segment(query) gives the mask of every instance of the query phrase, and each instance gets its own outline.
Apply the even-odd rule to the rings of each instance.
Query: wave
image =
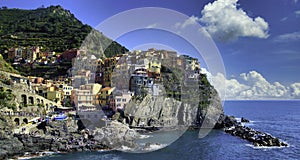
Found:
[[[237,122],[241,123],[242,126],[251,126],[255,125],[256,122],[260,122],[258,121],[249,120],[249,122],[241,122],[241,118],[237,117],[235,118]]]
[[[241,118],[235,117],[235,118],[237,122],[241,122]]]
[[[166,145],[167,147],[167,144],[163,144],[153,143],[155,144],[151,144],[144,147],[143,150],[148,151],[153,151],[158,150],[165,147]]]
[[[16,159],[20,160],[25,160],[34,158],[48,156],[53,155],[58,153],[60,152],[56,152],[42,151],[44,152],[39,152],[34,154],[27,152],[26,152],[24,156],[21,156]]]
[[[141,135],[140,134],[139,139],[146,139],[154,136],[151,135]]]
[[[281,147],[277,146],[255,146],[252,144],[245,144],[245,145],[254,149],[278,149],[290,147],[290,145],[288,143],[284,142],[285,143],[289,145],[287,146],[279,146]]]
[[[118,149],[116,150],[125,151],[134,151],[134,149],[127,146],[123,146],[123,145]]]
[[[250,126],[254,126],[255,124],[251,122],[246,123],[242,122],[241,125],[243,126],[247,126],[245,127]]]
[[[98,149],[100,150],[96,150],[96,152],[104,153],[105,152],[109,152],[113,150],[110,149]]]

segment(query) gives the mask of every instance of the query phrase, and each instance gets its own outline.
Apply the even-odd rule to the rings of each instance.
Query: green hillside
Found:
[[[80,21],[69,11],[64,9],[60,6],[51,6],[47,8],[40,8],[33,10],[11,9],[4,8],[0,9],[0,53],[4,53],[8,48],[20,46],[42,46],[44,51],[49,51],[62,52],[68,49],[75,48],[79,48],[81,44],[87,35],[92,31],[92,27],[88,25],[85,25]],[[111,43],[111,45],[106,49],[104,53],[108,56],[112,56],[116,54],[124,53],[128,51],[126,48],[104,36],[101,32],[95,31],[93,34],[97,37],[94,43],[99,45],[93,48],[93,50],[101,51],[103,47],[101,47]]]
[[[3,71],[13,73],[18,73],[11,65],[4,60],[2,55],[0,53],[0,71]]]

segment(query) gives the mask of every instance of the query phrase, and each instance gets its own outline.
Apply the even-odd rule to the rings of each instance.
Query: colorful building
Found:
[[[85,54],[86,52],[85,50],[75,49],[70,49],[72,50],[68,50],[62,53],[60,57],[62,60],[71,62],[73,58],[77,57],[77,56]]]
[[[73,89],[73,86],[70,86],[66,84],[61,84],[63,85],[59,85],[59,87],[63,92],[63,99],[68,98],[72,97],[71,96],[71,93]]]
[[[124,110],[127,104],[127,102],[128,104],[134,94],[133,92],[121,92],[120,94],[116,94],[114,97],[115,103],[116,108],[119,109]]]
[[[183,55],[179,56],[182,57],[185,61],[185,66],[186,64],[185,69],[188,70],[192,70],[192,71],[196,70],[200,70],[200,63],[199,63],[197,58],[194,58],[187,55]]]
[[[58,103],[62,101],[62,92],[59,88],[55,86],[52,86],[48,88],[47,93],[47,99],[48,99],[50,100]]]
[[[75,89],[72,91],[71,102],[74,103],[78,111],[91,110],[98,110],[99,108],[99,102],[97,98],[97,94],[98,94],[102,87],[102,85],[93,83],[94,84],[91,84],[81,85],[79,89]]]
[[[129,85],[129,89],[132,93],[133,91],[135,95],[139,95],[142,94],[143,91],[147,91],[151,88],[153,84],[153,80],[152,79],[148,77],[146,69],[137,69],[131,76]]]
[[[109,97],[112,93],[114,91],[115,87],[111,88],[112,87],[106,87],[101,89],[99,94],[98,95],[98,99],[101,106],[103,107],[109,104]]]
[[[40,48],[38,47],[31,47],[26,49],[26,54],[23,58],[27,61],[32,62],[36,60],[37,59],[37,55],[40,51]]]
[[[104,76],[103,81],[103,85],[107,87],[111,87],[112,72],[113,72],[116,65],[118,61],[118,59],[121,57],[114,57],[112,58],[108,58],[104,60],[103,71],[104,71],[103,78]]]
[[[25,53],[25,49],[24,47],[21,47],[17,48],[10,48],[8,51],[8,60],[13,60],[17,59],[22,58],[23,54],[24,51]]]

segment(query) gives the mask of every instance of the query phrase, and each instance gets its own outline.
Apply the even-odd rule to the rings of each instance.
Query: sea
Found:
[[[153,145],[152,147],[164,148],[152,152],[144,153],[132,153],[121,151],[108,151],[86,152],[82,152],[62,154],[53,154],[49,156],[34,158],[32,159],[63,160],[85,159],[92,160],[176,160],[182,159],[199,160],[220,160],[239,159],[243,160],[264,159],[300,159],[300,101],[224,101],[224,112],[228,115],[232,115],[239,119],[243,117],[250,120],[250,123],[244,124],[254,129],[269,133],[274,136],[279,138],[289,144],[289,147],[275,147],[271,148],[265,147],[255,147],[250,143],[237,137],[232,136],[220,130],[212,130],[205,138],[198,138],[198,131],[187,131],[177,140],[170,144],[158,144],[158,146]],[[162,132],[144,136],[147,138],[158,139],[167,139],[175,135],[174,133],[166,132]]]

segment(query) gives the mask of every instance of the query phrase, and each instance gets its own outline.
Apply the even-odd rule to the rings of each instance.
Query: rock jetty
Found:
[[[288,144],[269,134],[263,132],[257,131],[246,126],[244,126],[239,122],[232,116],[221,115],[219,121],[216,126],[216,128],[223,128],[225,132],[231,134],[231,135],[239,137],[252,143],[254,146],[259,147],[286,147],[289,145]],[[241,122],[247,123],[251,122],[250,121],[242,117]]]

